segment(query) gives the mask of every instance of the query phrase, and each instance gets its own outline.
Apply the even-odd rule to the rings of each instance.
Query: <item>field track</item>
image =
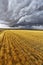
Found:
[[[6,30],[2,32],[0,32],[0,65],[43,65],[43,31],[38,31],[24,30],[25,31],[21,30]]]

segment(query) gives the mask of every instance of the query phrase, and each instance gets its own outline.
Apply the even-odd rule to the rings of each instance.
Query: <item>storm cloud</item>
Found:
[[[21,29],[43,29],[43,0],[0,0],[0,28],[4,28],[2,27],[7,28],[11,28],[16,29],[14,28]]]

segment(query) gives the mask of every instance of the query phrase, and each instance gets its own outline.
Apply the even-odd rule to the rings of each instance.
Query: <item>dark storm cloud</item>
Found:
[[[20,0],[22,1],[18,0],[0,0],[0,5],[1,3],[0,10],[0,27],[5,27],[12,28],[16,28],[29,29],[43,29],[43,0]]]

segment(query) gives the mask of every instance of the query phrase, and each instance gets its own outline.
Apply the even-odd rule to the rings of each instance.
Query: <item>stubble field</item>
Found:
[[[32,30],[3,30],[5,31],[0,31],[0,65],[43,65],[43,31],[38,31],[34,30],[36,31]]]

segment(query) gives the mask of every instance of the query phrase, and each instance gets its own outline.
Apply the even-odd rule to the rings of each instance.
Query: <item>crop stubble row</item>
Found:
[[[43,65],[43,55],[38,51],[31,47],[31,44],[30,46],[29,41],[27,41],[22,37],[18,35],[17,34],[12,32],[13,31],[7,31],[6,33],[5,31],[2,41],[0,43],[1,46],[0,51],[0,65]],[[30,42],[31,42],[31,41],[30,40]]]

